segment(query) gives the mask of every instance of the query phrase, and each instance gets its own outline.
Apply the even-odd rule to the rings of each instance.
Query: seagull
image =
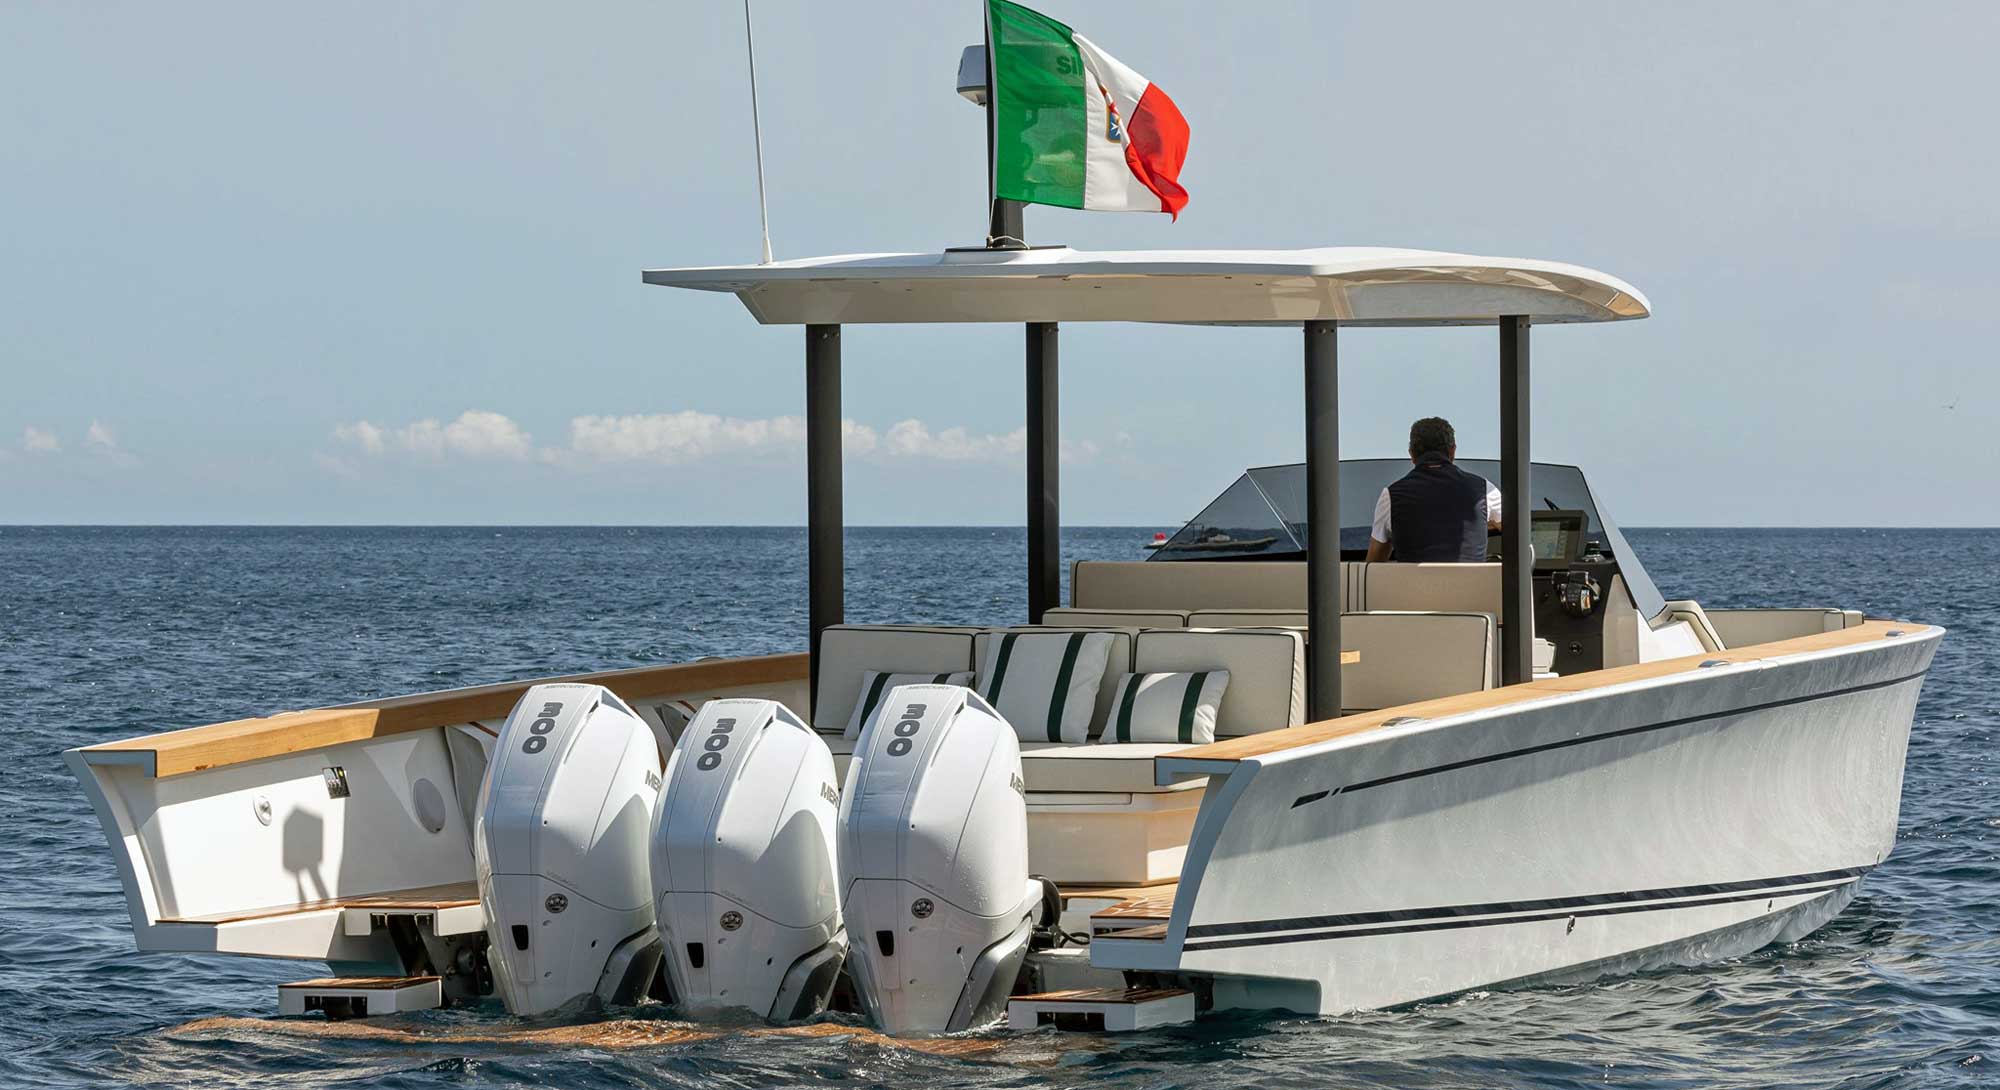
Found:
[[[1954,411],[1957,403],[1959,399],[1955,397],[1953,401],[1943,407],[1944,411]]]

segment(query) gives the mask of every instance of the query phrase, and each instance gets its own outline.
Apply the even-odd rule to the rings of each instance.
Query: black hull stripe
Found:
[[[1765,899],[1799,897],[1811,901],[1855,880],[1848,878],[1831,884],[1805,888],[1773,889],[1675,902],[1633,905],[1620,905],[1493,919],[1450,919],[1403,925],[1354,930],[1320,931],[1279,935],[1261,935],[1187,942],[1182,949],[1189,952],[1264,945],[1286,944],[1480,927],[1704,907]]]
[[[1488,755],[1354,783],[1334,790],[1335,796],[1440,773],[1606,740],[1673,728],[1892,687],[1923,679],[1927,671],[1920,671],[1910,675],[1819,693],[1595,734]],[[1305,795],[1293,803],[1294,807],[1318,800],[1314,795]],[[1317,797],[1327,797],[1327,792],[1320,792]]]
[[[1190,926],[1188,938],[1346,927],[1516,913],[1593,908],[1601,906],[1704,897],[1724,894],[1749,893],[1756,897],[1783,887],[1850,880],[1866,874],[1872,867],[1856,867],[1789,876],[1730,882],[1530,900],[1353,913]]]

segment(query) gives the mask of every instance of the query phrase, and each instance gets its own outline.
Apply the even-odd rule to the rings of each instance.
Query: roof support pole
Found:
[[[1053,322],[1026,323],[1026,399],[1028,618],[1030,624],[1040,624],[1047,609],[1061,605],[1059,485],[1059,445],[1058,324]]]
[[[1308,575],[1308,680],[1309,722],[1330,719],[1341,716],[1340,481],[1337,356],[1337,321],[1324,320],[1304,322],[1304,382],[1307,491]]]
[[[1524,316],[1504,316],[1499,319],[1500,351],[1500,422],[1502,515],[1502,602],[1500,622],[1502,684],[1510,685],[1532,680],[1533,598],[1531,531],[1533,504],[1530,481],[1530,320]]]
[[[829,626],[841,623],[844,617],[841,373],[841,328],[838,324],[806,325],[806,397],[808,522],[809,634],[811,698],[816,703],[822,631]]]

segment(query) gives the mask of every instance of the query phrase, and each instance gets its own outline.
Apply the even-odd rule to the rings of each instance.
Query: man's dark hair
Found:
[[[1429,417],[1417,420],[1411,426],[1409,442],[1409,453],[1413,460],[1434,453],[1449,459],[1456,445],[1455,434],[1451,424],[1442,417]]]

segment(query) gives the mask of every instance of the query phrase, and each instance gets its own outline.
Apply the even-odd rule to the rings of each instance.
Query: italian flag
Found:
[[[1064,24],[1007,0],[987,0],[990,95],[994,144],[992,159],[994,193],[997,198],[1086,210],[1165,212],[1176,216],[1189,198],[1177,180],[1188,147],[1189,129],[1179,110],[1163,91]]]

